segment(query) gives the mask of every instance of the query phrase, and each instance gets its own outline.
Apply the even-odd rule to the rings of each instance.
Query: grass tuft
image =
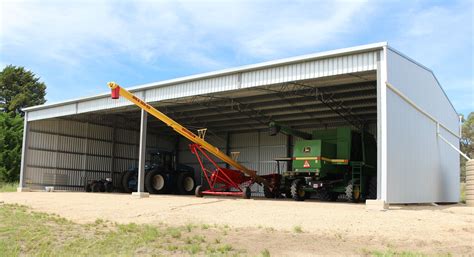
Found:
[[[298,233],[302,233],[303,231],[301,226],[294,226],[293,228],[293,232]]]
[[[263,257],[270,257],[270,253],[268,249],[265,249],[261,251],[260,255]]]
[[[18,182],[0,182],[0,192],[16,192],[19,184]]]

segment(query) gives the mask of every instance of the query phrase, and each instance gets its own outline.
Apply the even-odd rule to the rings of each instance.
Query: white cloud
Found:
[[[187,1],[139,1],[133,2],[111,1],[4,1],[2,5],[2,16],[1,47],[2,51],[23,51],[49,61],[55,61],[71,67],[77,67],[83,59],[106,58],[116,55],[124,55],[152,65],[158,63],[160,59],[173,57],[191,65],[218,68],[223,65],[223,60],[213,52],[220,48],[226,48],[247,57],[283,56],[285,52],[317,47],[336,38],[353,29],[349,22],[366,3],[361,1],[305,2],[296,2],[285,7],[281,3],[270,1],[197,2]]]

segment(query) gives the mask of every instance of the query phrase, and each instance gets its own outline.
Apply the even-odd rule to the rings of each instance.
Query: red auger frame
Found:
[[[239,196],[248,200],[251,196],[251,192],[250,188],[256,181],[238,170],[229,169],[220,167],[213,159],[209,157],[205,150],[197,144],[190,144],[189,146],[191,151],[196,157],[201,167],[204,176],[210,189],[204,190],[202,186],[197,187],[195,192],[196,196],[201,197],[204,195]],[[272,174],[268,175],[260,176],[268,181],[271,181],[275,184],[279,184],[280,178],[280,174]],[[210,170],[205,167],[203,162],[202,155],[216,168],[214,170]]]

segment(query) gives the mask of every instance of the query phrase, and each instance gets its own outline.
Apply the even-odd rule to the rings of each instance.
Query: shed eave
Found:
[[[215,77],[243,72],[245,72],[282,65],[327,58],[344,55],[371,51],[381,49],[387,45],[387,42],[376,43],[358,46],[327,51],[311,54],[294,57],[248,65],[211,72],[204,73],[188,76],[163,81],[144,84],[139,86],[129,87],[129,91],[133,92],[143,90],[176,84],[191,81]],[[101,98],[102,98],[110,94],[108,93],[103,93],[97,95],[69,100],[55,103],[39,105],[21,109],[26,112],[50,108],[70,104],[76,104],[80,102]]]

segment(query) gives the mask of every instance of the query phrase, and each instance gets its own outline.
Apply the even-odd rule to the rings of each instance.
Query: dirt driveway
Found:
[[[43,192],[29,192],[27,193],[0,193],[0,202],[21,204],[31,206],[34,210],[57,214],[80,223],[94,222],[97,218],[123,223],[140,223],[180,225],[191,224],[205,224],[223,226],[229,226],[232,231],[229,235],[236,245],[252,249],[257,253],[262,249],[271,249],[272,255],[286,255],[343,254],[364,254],[376,251],[407,251],[419,253],[438,254],[471,255],[474,251],[474,208],[461,205],[429,206],[391,206],[389,211],[367,211],[364,204],[330,203],[313,201],[297,202],[286,200],[244,199],[184,196],[153,195],[149,198],[135,199],[125,194],[74,193],[58,192],[49,193]]]

